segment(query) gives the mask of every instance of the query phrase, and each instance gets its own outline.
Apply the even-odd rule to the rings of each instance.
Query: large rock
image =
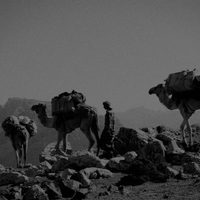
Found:
[[[200,175],[200,167],[197,163],[193,162],[188,162],[190,163],[185,163],[183,166],[183,172],[186,173],[196,175],[194,174]]]
[[[165,161],[165,153],[166,149],[162,142],[162,141],[155,139],[154,139],[148,143],[144,148],[144,154],[145,158],[151,161],[156,164],[157,164],[161,163]]]
[[[90,179],[107,178],[112,177],[113,175],[113,174],[110,170],[106,169],[99,168],[93,167],[89,167],[91,168],[86,168],[80,171],[80,173],[83,173]]]
[[[67,155],[71,154],[72,150],[71,146],[69,142],[67,144],[67,151],[66,149],[67,153],[65,154],[64,152],[60,151],[56,151],[55,148],[56,142],[54,142],[49,144],[45,147],[45,148],[40,155],[39,160],[41,162],[47,161],[51,164],[53,164],[57,161],[60,156],[69,156]],[[62,145],[60,145],[60,149],[62,149]],[[67,154],[68,153],[70,154]]]
[[[126,162],[124,157],[115,157],[111,159],[110,159],[107,165],[105,166],[110,170],[116,172],[116,171],[119,172],[125,172],[129,170],[131,164],[128,162]]]
[[[31,165],[29,168],[24,171],[25,175],[29,177],[34,177],[39,175],[43,175],[44,174],[44,170],[38,168],[37,166]]]
[[[185,151],[178,146],[175,139],[171,136],[170,137],[170,133],[168,132],[163,132],[159,134],[155,137],[158,139],[162,141],[166,148],[166,154],[183,154]]]
[[[49,200],[48,196],[42,188],[38,185],[33,185],[32,187],[27,190],[24,196],[23,200]]]
[[[55,143],[50,143],[50,145],[49,143],[41,153],[39,157],[39,161],[42,162],[46,161],[50,163],[50,164],[54,164],[57,160],[56,156],[55,155]]]
[[[43,188],[44,188],[46,193],[48,196],[50,200],[61,199],[62,199],[62,196],[61,191],[58,185],[59,184],[55,184],[57,183],[50,181],[52,182],[44,182],[43,184]]]
[[[0,186],[4,185],[13,184],[20,184],[25,182],[29,180],[30,179],[26,176],[21,174],[22,173],[11,171],[6,171],[1,173],[0,174]]]
[[[97,157],[97,156],[90,152],[86,151],[79,151],[75,153],[67,158],[63,158],[58,161],[58,162],[54,164],[52,169],[56,171],[60,171],[66,169],[66,168],[70,168],[80,170],[89,167],[93,167],[104,168],[104,162],[100,161],[102,160]]]
[[[5,171],[5,167],[4,166],[0,164],[0,172],[1,172]]]
[[[130,152],[126,152],[128,153],[124,154],[125,161],[128,163],[129,163],[133,162],[136,158],[138,156],[136,152],[132,151]]]
[[[144,146],[148,144],[148,141],[150,137],[148,134],[141,130],[137,129],[133,129],[122,127],[121,127],[118,134],[116,136],[113,143],[114,143],[114,147],[117,152],[122,155],[130,151],[136,151],[136,153],[140,154],[142,149],[144,148]]]

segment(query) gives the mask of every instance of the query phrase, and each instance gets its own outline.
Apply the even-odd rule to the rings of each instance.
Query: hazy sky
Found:
[[[0,0],[0,104],[4,104],[8,97],[18,97],[49,100],[60,92],[67,91],[74,89],[82,92],[86,95],[87,103],[96,107],[102,111],[102,101],[107,100],[111,101],[116,111],[121,111],[140,106],[155,109],[163,108],[155,96],[149,96],[148,91],[150,87],[163,81],[170,73],[185,69],[199,68],[200,64],[200,0],[194,0],[70,0],[4,0]]]

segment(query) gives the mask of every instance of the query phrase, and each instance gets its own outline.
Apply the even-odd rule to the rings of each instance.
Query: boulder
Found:
[[[124,172],[128,171],[130,166],[130,163],[126,162],[124,157],[113,157],[115,158],[111,158],[106,166],[106,168],[108,168],[110,170],[116,172],[114,171]]]
[[[61,191],[59,187],[56,183],[51,181],[52,182],[45,182],[43,183],[43,187],[45,191],[49,198],[49,200],[62,199],[62,196]]]
[[[23,200],[49,200],[48,196],[42,188],[38,185],[33,185],[32,187],[27,190],[23,198]]]
[[[97,156],[90,152],[86,151],[80,151],[76,152],[72,155],[67,158],[58,159],[60,160],[54,165],[53,164],[52,170],[54,170],[58,171],[63,170],[67,168],[70,168],[80,170],[89,167],[93,167],[104,168],[105,165]]]
[[[33,177],[44,174],[44,171],[41,169],[40,169],[36,166],[33,165],[31,166],[27,169],[24,171],[25,175],[29,177]]]
[[[80,171],[80,172],[77,173],[72,175],[71,178],[72,179],[77,181],[81,183],[81,187],[83,188],[87,188],[91,185],[91,181],[89,179],[85,174],[86,173],[84,173]]]
[[[176,140],[172,137],[170,136],[169,132],[163,132],[159,134],[155,137],[158,139],[162,141],[166,148],[166,154],[183,154],[185,151],[178,146]]]
[[[0,174],[0,186],[4,185],[13,184],[20,184],[25,182],[29,180],[30,179],[26,176],[21,174],[21,173],[13,171],[6,171],[1,173]]]
[[[67,155],[71,154],[72,150],[71,146],[69,142],[67,144],[67,149],[66,151],[67,153],[65,153],[61,151],[56,151],[55,148],[56,142],[55,142],[48,144],[45,148],[41,153],[39,157],[39,161],[42,162],[47,161],[51,164],[54,164],[60,156],[69,156]],[[60,148],[62,148],[62,145],[60,145]],[[68,152],[70,154],[67,154]]]
[[[130,151],[134,151],[139,154],[141,153],[141,149],[143,149],[148,143],[150,136],[148,136],[148,134],[143,131],[139,129],[133,129],[122,127],[121,127],[118,133],[115,137],[113,142],[115,150],[120,154],[122,155]]]
[[[77,172],[75,170],[67,168],[68,169],[64,169],[66,170],[60,172],[59,176],[63,179],[66,180],[66,179],[70,179],[72,175],[76,174]]]
[[[181,162],[182,164],[192,162],[198,163],[196,164],[200,165],[200,156],[198,154],[190,152],[188,152],[184,153],[181,157]]]
[[[158,170],[157,166],[152,162],[149,160],[142,158],[138,158],[134,160],[134,161],[131,165],[129,169],[129,173],[130,173],[134,176],[141,177],[139,176],[146,177],[151,181],[154,182],[166,182],[166,181],[168,178],[168,176],[162,172]]]
[[[99,168],[93,167],[89,167],[91,168],[86,168],[80,171],[80,173],[84,173],[89,179],[106,178],[112,177],[113,175],[113,174],[110,170],[106,169]]]
[[[52,169],[52,165],[47,161],[42,162],[40,164],[40,168],[44,169],[45,170],[50,171]]]
[[[5,167],[4,166],[0,164],[0,173],[4,171],[5,171]]]
[[[168,176],[169,174],[169,177],[173,177],[173,178],[177,176],[179,174],[179,170],[178,172],[177,170],[172,168],[172,167],[167,166],[166,168],[166,172]]]
[[[153,128],[145,127],[143,128],[141,128],[141,130],[148,134],[150,137],[156,137],[156,136],[158,133],[156,129],[157,128]]]
[[[161,163],[165,161],[165,153],[166,149],[162,142],[162,141],[155,139],[151,140],[144,148],[144,154],[145,158],[151,161],[156,164],[157,164]]]
[[[136,158],[137,157],[137,153],[134,151],[130,151],[132,152],[126,152],[128,153],[124,154],[125,161],[128,163],[129,163],[133,162]]]
[[[200,167],[197,163],[193,162],[187,162],[189,163],[185,163],[183,166],[183,172],[189,174],[191,174],[196,175],[194,174],[200,175]]]

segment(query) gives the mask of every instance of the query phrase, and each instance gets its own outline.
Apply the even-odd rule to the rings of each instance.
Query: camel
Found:
[[[159,99],[159,101],[169,109],[172,110],[178,109],[180,112],[183,118],[183,120],[180,126],[181,133],[182,135],[182,141],[183,145],[188,146],[185,135],[185,127],[186,127],[189,134],[189,146],[192,146],[193,144],[192,131],[189,122],[189,120],[192,115],[196,110],[200,109],[200,91],[197,90],[193,90],[180,93],[169,94],[167,87],[163,84],[159,84],[149,90],[149,94],[155,94]]]
[[[26,163],[28,148],[29,141],[30,137],[31,137],[37,133],[37,127],[35,123],[27,117],[23,116],[15,117],[17,116],[8,116],[2,123],[2,127],[5,132],[5,136],[9,137],[10,140],[15,151],[16,160],[17,164],[17,168],[20,168],[27,167]]]
[[[41,104],[33,105],[31,109],[31,110],[36,112],[37,115],[42,125],[48,128],[52,128],[56,129],[58,133],[56,146],[55,147],[56,151],[62,154],[62,153],[66,151],[66,144],[68,139],[67,136],[70,133],[74,130],[78,128],[84,133],[87,138],[89,142],[88,151],[91,151],[93,146],[95,142],[91,133],[91,131],[93,132],[96,139],[97,145],[97,150],[96,154],[98,155],[99,154],[100,146],[100,141],[98,133],[98,117],[96,112],[93,108],[88,106],[88,111],[87,115],[84,115],[78,112],[77,114],[72,117],[66,115],[59,115],[47,116],[46,109],[46,105],[39,103]],[[63,140],[63,151],[59,148],[61,140],[62,142]]]

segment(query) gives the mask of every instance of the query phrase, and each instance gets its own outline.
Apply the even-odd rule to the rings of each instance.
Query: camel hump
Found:
[[[166,80],[166,86],[168,89],[169,90],[173,92],[183,92],[193,90],[194,88],[193,82],[195,77],[195,70],[184,70],[182,71],[170,74]]]

